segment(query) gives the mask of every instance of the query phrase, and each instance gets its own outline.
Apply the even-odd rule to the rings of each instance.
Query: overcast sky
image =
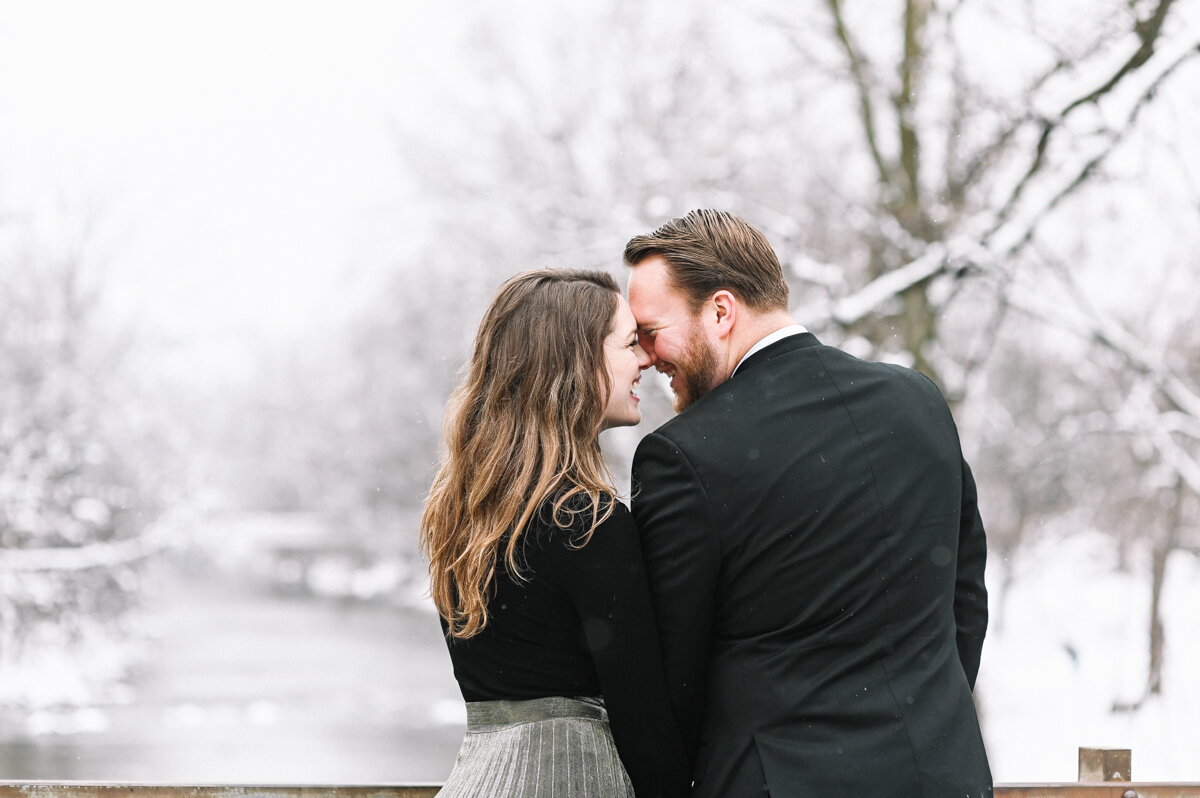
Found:
[[[394,228],[407,191],[399,182],[395,139],[388,129],[397,119],[434,113],[435,78],[452,69],[459,24],[436,4],[402,0],[342,3],[263,0],[40,2],[0,1],[0,209],[35,218],[50,237],[65,236],[91,208],[99,211],[103,235],[97,235],[112,274],[110,296],[116,307],[203,358],[216,359],[243,338],[281,339],[334,322],[370,291],[405,231]]]

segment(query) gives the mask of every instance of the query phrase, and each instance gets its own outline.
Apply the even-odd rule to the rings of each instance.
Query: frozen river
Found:
[[[225,578],[183,581],[164,598],[161,640],[146,670],[135,682],[130,701],[121,705],[43,714],[29,725],[29,732],[0,741],[0,779],[47,779],[203,783],[397,783],[442,781],[451,767],[463,730],[461,704],[435,615],[422,609],[333,601],[273,594]]]

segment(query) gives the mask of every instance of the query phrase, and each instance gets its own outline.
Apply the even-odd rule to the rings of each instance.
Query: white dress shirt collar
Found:
[[[804,325],[794,324],[779,329],[769,334],[753,345],[741,359],[733,371],[734,375],[744,362],[755,353],[776,342],[790,336],[808,332]]]

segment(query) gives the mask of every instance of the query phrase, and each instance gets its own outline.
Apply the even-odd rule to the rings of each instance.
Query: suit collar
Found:
[[[772,332],[762,338],[749,349],[745,355],[744,354],[731,374],[736,374],[742,363],[757,352],[786,337],[802,333],[808,330],[800,324],[793,324],[783,327]]]
[[[812,332],[804,332],[788,336],[765,347],[746,358],[738,367],[730,379],[749,370],[761,365],[782,354],[820,345],[820,342]]]

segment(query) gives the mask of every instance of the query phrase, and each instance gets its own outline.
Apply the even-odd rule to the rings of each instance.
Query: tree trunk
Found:
[[[1151,593],[1149,627],[1149,658],[1147,696],[1160,695],[1162,691],[1165,635],[1161,614],[1161,601],[1165,578],[1167,560],[1179,544],[1184,498],[1184,482],[1179,478],[1171,494],[1173,500],[1162,539],[1154,548],[1151,564]]]

